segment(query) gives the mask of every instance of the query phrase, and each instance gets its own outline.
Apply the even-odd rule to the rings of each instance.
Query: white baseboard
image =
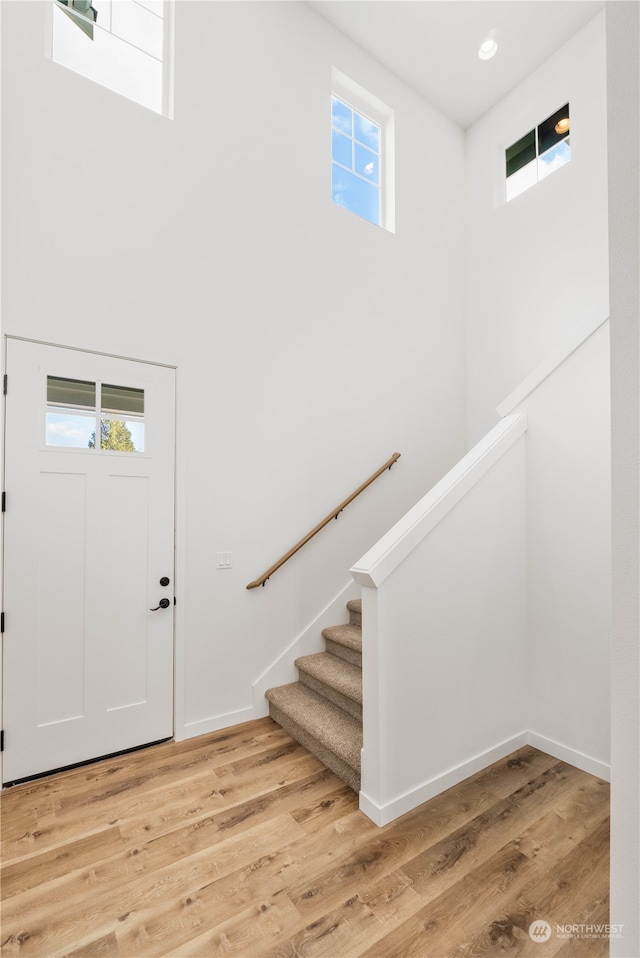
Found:
[[[576,750],[532,731],[527,730],[483,752],[469,760],[433,778],[383,805],[377,804],[364,790],[360,791],[359,809],[376,824],[380,826],[385,825],[409,811],[469,777],[482,771],[493,763],[500,760],[525,745],[529,745],[545,753],[606,781],[610,781],[610,766]]]
[[[268,703],[264,696],[267,689],[297,681],[298,675],[294,662],[300,656],[324,651],[325,646],[322,637],[322,629],[344,623],[347,618],[346,602],[352,599],[360,598],[361,592],[360,587],[351,579],[294,641],[290,644],[253,684],[253,717],[258,718],[268,714]]]
[[[255,715],[253,708],[247,708],[211,717],[191,723],[186,723],[181,730],[176,729],[175,734],[175,741],[181,741],[186,740],[194,737],[223,729],[249,721],[259,717]]]
[[[527,734],[527,744],[558,759],[576,767],[586,772],[609,782],[611,775],[610,765],[530,730]]]
[[[495,762],[500,760],[528,743],[528,733],[525,731],[496,745],[465,762],[427,781],[416,788],[402,794],[383,806],[377,804],[361,789],[359,806],[361,811],[377,825],[385,825],[409,811],[469,777],[483,770]]]

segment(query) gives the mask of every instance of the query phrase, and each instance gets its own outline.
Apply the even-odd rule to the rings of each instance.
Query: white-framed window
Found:
[[[47,40],[47,52],[53,61],[155,112],[171,118],[173,114],[173,4],[170,0],[52,0],[50,28]]]
[[[331,196],[333,203],[350,211],[376,225],[394,232],[394,187],[393,112],[383,103],[334,68],[332,73],[331,118]]]
[[[45,439],[47,447],[90,451],[145,452],[145,402],[144,389],[134,387],[65,378],[48,374],[46,381],[46,408]]]
[[[571,156],[570,147],[570,120],[569,103],[567,103],[505,150],[506,186],[506,201],[511,200],[562,166],[569,162]]]

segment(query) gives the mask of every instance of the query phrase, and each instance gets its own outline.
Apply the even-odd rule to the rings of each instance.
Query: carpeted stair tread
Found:
[[[334,706],[320,695],[298,682],[268,690],[265,695],[272,707],[306,734],[307,742],[299,738],[300,742],[331,768],[330,761],[323,757],[323,753],[331,753],[356,773],[359,789],[360,757],[363,736],[361,723],[341,709]],[[308,744],[310,738],[320,746],[319,751]]]
[[[322,630],[322,635],[325,640],[326,651],[362,669],[362,631],[359,625],[349,624],[326,628]],[[351,613],[352,618],[355,613]]]
[[[356,626],[361,627],[362,621],[362,605],[361,598],[347,601],[347,607],[349,614],[350,624]]]
[[[327,652],[322,652],[301,657],[295,660],[295,664],[299,671],[304,672],[348,698],[362,704],[362,672],[360,668],[337,657]]]
[[[269,716],[356,792],[360,791],[360,756],[363,739],[362,712],[362,651],[361,600],[350,600],[347,604],[350,623],[322,629],[327,651],[299,657],[295,661],[300,677],[298,682],[269,689],[264,695],[269,700]]]
[[[353,651],[362,653],[362,632],[359,627],[347,624],[329,627],[322,630],[322,634],[324,638],[335,643],[343,646]]]

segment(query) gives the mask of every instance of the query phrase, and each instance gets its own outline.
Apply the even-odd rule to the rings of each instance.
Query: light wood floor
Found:
[[[178,744],[169,743],[5,790],[2,796],[2,955],[59,958],[259,956],[349,958],[452,958],[513,955],[540,958],[595,958],[609,954],[607,938],[558,938],[557,925],[606,923],[608,915],[608,785],[529,746],[381,829],[358,811],[357,796],[268,718]],[[527,932],[533,921],[548,921],[553,931],[546,943],[532,940]]]

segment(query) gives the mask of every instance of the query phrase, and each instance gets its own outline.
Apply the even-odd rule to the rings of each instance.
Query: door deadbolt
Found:
[[[159,583],[162,587],[166,587],[170,584],[170,580],[168,576],[164,576],[160,578]]]

